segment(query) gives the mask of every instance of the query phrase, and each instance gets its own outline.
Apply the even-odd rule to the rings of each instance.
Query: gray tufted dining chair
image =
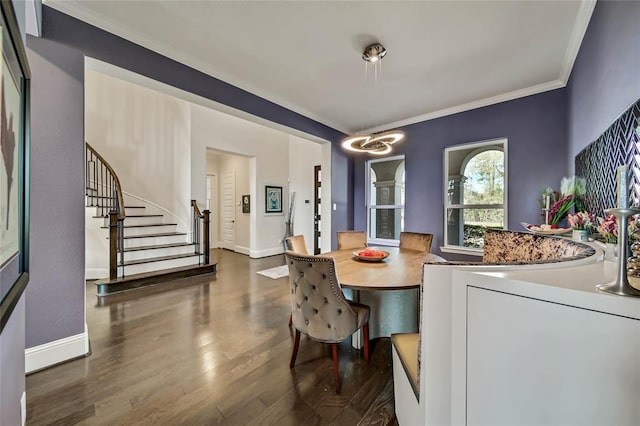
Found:
[[[308,253],[304,237],[304,235],[295,235],[285,239],[285,245],[287,250],[300,254],[306,255],[310,253]]]
[[[338,362],[337,345],[361,328],[363,332],[365,361],[369,362],[369,332],[368,323],[371,309],[367,306],[346,300],[337,277],[334,258],[325,256],[301,255],[288,250],[285,255],[289,271],[290,290],[293,324],[295,331],[295,339],[290,364],[290,369],[294,367],[300,340],[300,333],[304,333],[311,339],[331,345],[334,368],[334,375],[336,387],[336,393],[340,393],[339,367]]]
[[[354,249],[365,248],[367,245],[367,240],[366,231],[337,231],[337,242],[338,250],[350,249]]]
[[[410,232],[401,232],[399,242],[399,248],[404,248],[419,251],[426,252],[430,252],[431,247],[433,235],[429,234]]]
[[[304,255],[308,255],[308,253],[304,237],[304,235],[295,235],[285,239],[285,246],[287,250],[300,254]],[[289,320],[288,326],[291,327],[292,325],[292,315],[291,313]]]

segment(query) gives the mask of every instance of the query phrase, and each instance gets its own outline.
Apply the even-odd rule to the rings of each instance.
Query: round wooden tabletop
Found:
[[[430,253],[393,247],[369,247],[389,252],[390,254],[387,258],[379,262],[360,261],[354,255],[355,249],[339,250],[321,254],[325,256],[331,256],[335,259],[338,279],[343,287],[354,289],[383,290],[397,290],[419,288],[422,278],[422,265],[428,261],[445,261],[441,257]]]

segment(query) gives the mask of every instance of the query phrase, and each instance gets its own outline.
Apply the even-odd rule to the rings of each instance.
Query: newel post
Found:
[[[210,263],[210,210],[203,210],[203,229],[204,249],[203,247],[204,253],[204,264],[207,265]]]
[[[117,213],[114,209],[109,212],[109,279],[114,281],[117,277],[117,255],[118,233],[118,218]]]

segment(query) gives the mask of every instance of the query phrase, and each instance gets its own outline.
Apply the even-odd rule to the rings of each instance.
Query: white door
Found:
[[[233,250],[235,249],[235,170],[222,172],[222,206],[221,210],[222,214],[222,247],[226,249]]]
[[[206,207],[210,212],[210,244],[213,249],[219,247],[218,231],[220,214],[217,201],[218,185],[218,180],[217,175],[213,174],[206,176]]]

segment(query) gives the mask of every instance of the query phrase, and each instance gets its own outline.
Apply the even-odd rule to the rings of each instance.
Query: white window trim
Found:
[[[473,248],[456,245],[449,245],[447,239],[447,212],[448,208],[487,208],[502,207],[504,211],[504,220],[503,229],[507,229],[508,225],[508,138],[498,138],[446,147],[444,151],[443,166],[443,185],[444,193],[443,226],[444,233],[443,236],[444,245],[439,248],[442,252],[475,256],[483,256],[483,249]],[[464,149],[478,148],[469,154],[469,158],[483,151],[482,148],[488,145],[495,145],[499,143],[503,143],[504,163],[504,172],[505,176],[504,183],[504,204],[492,205],[494,204],[465,206],[460,204],[448,204],[448,168],[449,152]],[[465,168],[468,159],[464,160]]]
[[[398,155],[396,156],[372,159],[366,161],[365,180],[365,184],[366,188],[365,193],[366,201],[365,206],[367,218],[367,228],[366,226],[367,241],[367,245],[393,246],[399,246],[399,239],[370,238],[371,232],[370,227],[371,223],[371,215],[370,213],[372,209],[370,188],[371,180],[371,163],[396,160],[405,160],[405,155]],[[375,209],[394,208],[405,209],[404,205],[379,205],[375,204]],[[406,161],[405,163],[405,180],[406,178]],[[406,205],[406,191],[405,193],[405,203]]]

